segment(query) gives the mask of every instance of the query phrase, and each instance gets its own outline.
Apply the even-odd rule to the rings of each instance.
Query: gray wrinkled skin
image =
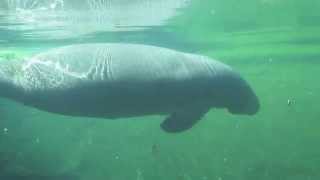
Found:
[[[235,72],[228,66],[204,56],[189,54],[158,47],[134,44],[109,43],[111,44],[85,44],[68,46],[51,50],[22,61],[0,61],[0,89],[3,90],[0,95],[46,111],[67,115],[76,116],[115,118],[160,114],[170,115],[162,125],[163,129],[169,132],[178,132],[188,129],[206,113],[211,107],[220,108],[226,108],[233,114],[255,114],[259,108],[259,103],[257,97],[247,83]]]

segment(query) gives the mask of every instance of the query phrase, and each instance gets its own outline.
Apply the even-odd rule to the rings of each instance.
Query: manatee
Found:
[[[233,114],[253,115],[258,112],[260,106],[258,98],[247,82],[235,71],[227,65],[205,56],[192,54],[155,46],[120,43],[96,43],[94,44],[82,44],[59,47],[36,55],[30,58],[15,60],[0,61],[0,97],[8,98],[44,111],[70,116],[95,117],[110,119],[114,119],[150,115],[168,115],[160,125],[164,131],[174,133],[190,129],[198,121],[212,108],[224,108]]]

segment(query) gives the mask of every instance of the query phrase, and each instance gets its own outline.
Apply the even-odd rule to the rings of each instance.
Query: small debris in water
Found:
[[[159,152],[159,145],[157,144],[153,144],[152,146],[152,150],[151,148],[152,153],[154,156],[158,154]]]
[[[3,130],[4,134],[8,134],[8,130],[9,132],[8,128],[4,128]]]
[[[226,158],[223,159],[224,163],[225,163],[229,160]]]
[[[287,101],[287,105],[290,106],[295,104],[296,103],[294,99],[288,99]]]

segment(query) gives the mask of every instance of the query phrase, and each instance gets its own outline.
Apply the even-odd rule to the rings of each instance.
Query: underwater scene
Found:
[[[320,179],[320,84],[318,79],[320,71],[320,1],[316,0],[98,0],[0,0],[0,180],[316,180]]]

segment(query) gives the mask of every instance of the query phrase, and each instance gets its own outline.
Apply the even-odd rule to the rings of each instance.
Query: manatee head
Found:
[[[219,81],[216,88],[218,93],[215,93],[215,97],[216,97],[218,102],[218,106],[227,108],[228,111],[233,114],[240,114],[253,115],[257,113],[259,111],[260,107],[259,99],[258,98],[253,90],[246,81],[237,74],[231,74],[219,79]]]

